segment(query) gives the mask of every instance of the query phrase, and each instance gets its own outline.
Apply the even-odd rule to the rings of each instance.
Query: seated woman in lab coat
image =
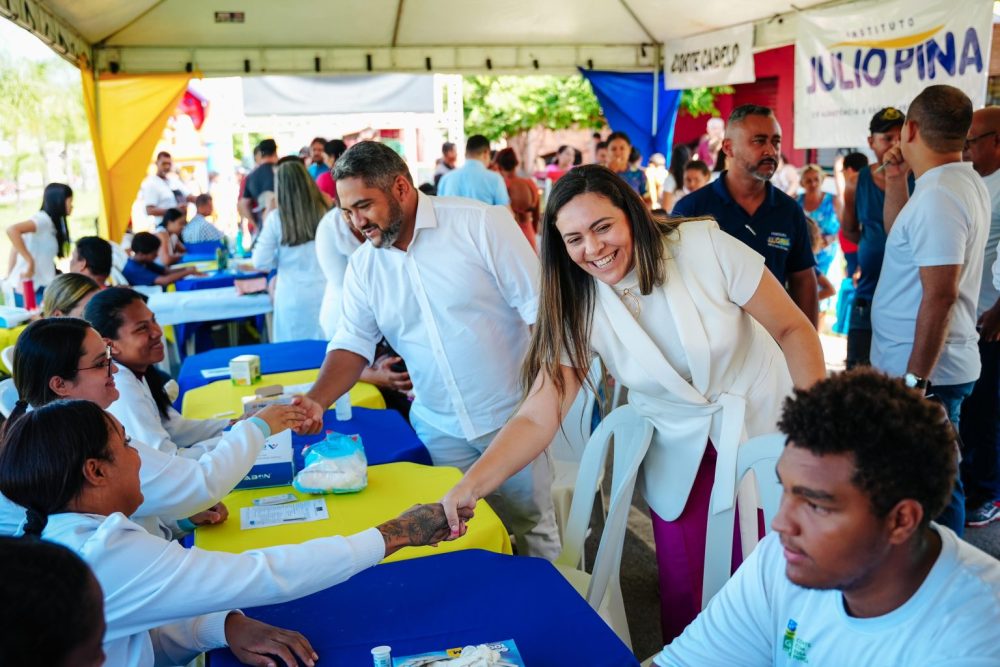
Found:
[[[794,385],[804,389],[826,375],[817,332],[765,266],[762,257],[706,219],[658,224],[630,186],[605,167],[591,165],[576,168],[559,179],[548,201],[543,224],[540,313],[521,375],[528,397],[481,458],[443,501],[447,511],[471,506],[540,454],[550,442],[584,381],[593,356],[598,354],[613,377],[629,388],[629,403],[655,425],[655,436],[643,464],[644,491],[651,510],[658,555],[665,641],[680,633],[700,610],[701,582],[696,574],[704,558],[705,519],[713,486],[719,491],[711,511],[719,512],[734,505],[736,448],[749,437],[774,432],[782,401]],[[742,513],[748,541],[756,542],[756,512],[753,505]]]
[[[68,547],[88,563],[103,590],[107,628],[103,643],[109,666],[147,667],[157,664],[186,664],[199,653],[228,645],[241,661],[264,665],[266,654],[284,660],[284,664],[314,665],[318,657],[304,637],[245,618],[235,607],[251,607],[282,602],[305,596],[343,581],[403,547],[433,544],[448,535],[448,526],[441,505],[419,505],[377,527],[347,537],[336,536],[235,554],[206,551],[155,537],[127,519],[144,502],[139,477],[140,459],[119,421],[89,400],[57,401],[19,417],[5,428],[0,456],[0,492],[28,510],[25,532]]]
[[[320,312],[326,287],[325,275],[317,257],[316,244],[317,227],[329,207],[304,165],[299,160],[290,160],[279,165],[275,171],[275,189],[277,208],[267,215],[260,234],[255,243],[251,261],[255,268],[265,270],[277,269],[277,284],[274,291],[274,342],[307,339],[323,339],[324,335],[320,320]]]
[[[173,408],[164,388],[163,376],[155,371],[153,365],[163,361],[166,353],[162,339],[163,333],[152,312],[146,305],[147,297],[129,288],[114,287],[103,290],[92,298],[84,312],[85,318],[109,344],[118,369],[114,374],[114,383],[120,395],[107,409],[125,425],[129,435],[160,451],[197,459],[215,446],[219,436],[230,423],[229,419],[186,419]]]
[[[301,421],[301,412],[296,406],[270,406],[255,415],[256,419],[241,422],[223,436],[217,446],[196,460],[160,451],[133,438],[132,443],[142,461],[140,480],[145,500],[131,518],[154,534],[172,537],[188,531],[196,525],[220,522],[225,516],[225,509],[219,501],[232,490],[251,468],[264,445],[266,435],[295,425]],[[119,397],[114,374],[117,369],[109,354],[109,346],[85,320],[61,316],[33,322],[19,336],[15,350],[15,386],[20,399],[9,419],[15,420],[30,407],[35,409],[62,398],[89,400],[105,410]],[[25,520],[25,510],[0,495],[0,534],[16,534]]]

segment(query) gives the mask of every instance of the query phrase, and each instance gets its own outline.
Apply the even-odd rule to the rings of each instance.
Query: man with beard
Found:
[[[435,464],[469,469],[515,410],[520,398],[518,373],[529,343],[529,327],[535,322],[538,304],[539,262],[508,209],[462,198],[431,198],[416,190],[405,162],[389,147],[375,142],[359,142],[346,151],[334,167],[339,204],[348,222],[369,240],[351,256],[344,281],[340,323],[317,380],[302,402],[309,415],[301,430],[320,432],[323,412],[354,385],[364,368],[373,362],[377,344],[383,339],[406,360],[415,397],[409,417]],[[546,452],[501,487],[491,503],[518,539],[522,552],[554,560],[561,551],[551,498],[551,471]]]
[[[786,400],[779,427],[789,438],[776,468],[784,493],[769,533],[694,622],[654,659],[658,667],[703,666],[835,665],[982,666],[1000,664],[997,630],[1000,620],[1000,562],[957,537],[953,531],[930,521],[946,504],[956,473],[954,435],[939,407],[900,381],[863,367],[828,378]]]
[[[673,215],[681,217],[713,217],[723,230],[742,241],[763,256],[767,267],[781,283],[786,285],[792,299],[814,324],[818,323],[818,289],[810,235],[803,212],[793,199],[773,186],[770,181],[777,169],[781,146],[781,129],[771,109],[756,105],[742,105],[733,111],[726,128],[722,147],[732,166],[708,187],[703,188],[686,196],[674,206]]]

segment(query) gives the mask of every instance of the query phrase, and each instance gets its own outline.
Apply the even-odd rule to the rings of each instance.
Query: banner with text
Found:
[[[684,39],[667,42],[664,46],[664,60],[665,88],[669,90],[735,84],[755,81],[753,53],[753,24],[746,25],[699,35]]]
[[[856,146],[864,144],[871,118],[882,107],[893,106],[905,111],[913,98],[929,85],[948,84],[963,90],[977,108],[984,106],[989,67],[992,32],[993,1],[987,0],[873,0],[800,13],[795,48],[795,148],[827,148]]]

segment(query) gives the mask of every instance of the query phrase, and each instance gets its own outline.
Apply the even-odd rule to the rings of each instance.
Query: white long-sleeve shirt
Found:
[[[225,646],[224,623],[229,609],[278,603],[302,597],[341,582],[384,558],[384,539],[375,528],[347,537],[338,536],[235,554],[184,548],[180,545],[151,535],[118,512],[107,517],[90,514],[64,513],[50,516],[42,537],[70,548],[89,564],[104,592],[107,629],[103,643],[108,665],[135,667],[184,664],[201,652]]]
[[[123,425],[129,436],[167,454],[176,454],[197,459],[217,445],[218,438],[230,423],[224,419],[186,419],[172,407],[168,407],[168,419],[162,419],[145,378],[141,380],[129,368],[119,365],[114,381],[121,395],[108,409]]]
[[[227,495],[252,467],[265,442],[265,435],[255,423],[243,421],[237,424],[221,438],[216,447],[195,459],[165,453],[133,438],[131,444],[139,454],[141,462],[139,475],[144,501],[133,517],[141,526],[158,535],[158,517],[166,521],[183,519],[210,507]],[[25,520],[25,509],[0,494],[0,535],[18,535]]]
[[[502,427],[519,402],[518,372],[529,342],[529,326],[535,322],[538,305],[539,262],[509,210],[464,198],[429,197],[419,192],[413,240],[405,252],[395,247],[377,248],[366,242],[351,256],[345,278],[340,324],[327,349],[345,349],[373,362],[376,347],[383,336],[406,362],[414,385],[413,416],[447,434],[471,440]]]

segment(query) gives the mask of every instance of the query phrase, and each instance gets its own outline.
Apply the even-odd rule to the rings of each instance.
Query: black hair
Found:
[[[957,471],[955,433],[940,407],[904,385],[902,381],[871,369],[860,368],[834,375],[813,385],[809,390],[796,389],[793,396],[786,398],[778,428],[788,436],[788,443],[820,456],[831,454],[847,454],[853,457],[855,469],[853,483],[869,497],[874,515],[884,518],[902,499],[915,499],[923,506],[924,525],[939,514],[947,504]]]
[[[85,309],[84,316],[103,338],[117,341],[123,321],[122,311],[135,301],[140,300],[144,303],[148,302],[148,297],[132,289],[124,287],[111,287],[98,292],[90,301]],[[172,403],[166,393],[165,386],[166,380],[163,375],[151,368],[144,376],[159,413],[164,420],[169,418],[168,409]]]
[[[466,155],[478,155],[490,149],[490,142],[484,135],[476,134],[469,137],[466,143]]]
[[[938,84],[927,87],[911,101],[905,120],[917,123],[922,140],[931,150],[938,153],[957,152],[963,149],[967,134],[971,126],[973,114],[973,105],[969,97],[960,89],[946,84]]]
[[[583,160],[582,152],[574,147],[574,158],[573,165],[578,166],[582,164],[582,158]]]
[[[436,188],[432,183],[426,182],[421,184],[418,188],[419,191],[429,196],[436,196]]]
[[[87,564],[72,551],[58,544],[41,540],[0,537],[0,572],[4,572],[4,585],[0,594],[0,625],[3,629],[4,641],[0,642],[0,665],[49,665],[55,667],[67,667],[68,656],[100,629],[102,622],[102,594]]]
[[[683,187],[683,179],[687,164],[690,160],[691,156],[691,150],[686,144],[678,144],[672,149],[670,163],[668,170],[673,178],[676,186],[679,189]]]
[[[161,244],[161,240],[156,235],[149,232],[138,232],[133,237],[131,243],[131,248],[134,253],[148,254],[157,252]]]
[[[723,148],[720,148],[716,155],[715,164],[713,170],[714,172],[718,172],[720,173],[726,169],[726,164],[727,156]]]
[[[165,151],[161,151],[157,153],[155,160],[157,162],[162,158],[166,157],[167,158],[172,158],[171,154],[169,152]]]
[[[173,207],[165,210],[159,225],[165,229],[168,224],[174,221],[185,217],[185,213],[178,208],[173,208]]]
[[[92,327],[86,320],[72,317],[56,317],[38,320],[29,324],[17,339],[14,352],[14,384],[20,399],[6,424],[11,423],[25,411],[28,405],[37,408],[60,399],[59,395],[52,391],[48,383],[54,376],[73,381],[77,376],[86,335]]]
[[[196,207],[200,207],[213,201],[213,199],[211,195],[207,193],[203,193],[198,195],[195,199],[195,203]]]
[[[765,106],[753,104],[745,104],[737,107],[730,114],[727,126],[743,121],[747,116],[761,116],[770,117],[774,115],[773,109]]]
[[[349,178],[360,178],[366,187],[376,188],[384,192],[389,192],[396,178],[401,175],[412,184],[413,180],[408,167],[400,155],[389,146],[375,141],[362,141],[352,145],[337,162],[334,168],[332,177],[337,181]]]
[[[107,276],[111,273],[112,265],[112,247],[108,241],[97,236],[86,236],[77,240],[76,249],[79,256],[85,263],[87,267],[94,275]]]
[[[608,146],[614,140],[619,139],[623,140],[630,146],[632,146],[632,142],[626,132],[620,131],[615,131],[608,135],[607,142]]]
[[[70,239],[68,229],[66,200],[73,197],[73,192],[69,185],[61,183],[49,183],[43,191],[43,199],[40,210],[45,212],[53,222],[57,241],[57,253],[60,258],[65,256]]]
[[[606,141],[599,141],[596,145],[596,150],[605,149],[609,148],[608,147],[608,142]]]
[[[69,503],[77,497],[84,486],[83,467],[88,459],[114,460],[108,446],[114,419],[96,404],[86,400],[58,400],[22,415],[5,427],[0,454],[0,492],[8,499],[26,509],[27,521],[24,527],[25,536],[40,536],[51,514],[65,512]]]
[[[442,145],[442,154],[443,154],[456,149],[455,143],[451,142],[444,142]]]
[[[711,176],[711,171],[708,166],[704,161],[695,159],[688,162],[684,165],[683,171],[694,170],[700,172],[707,177]]]
[[[858,172],[866,166],[867,166],[869,162],[868,158],[865,154],[858,152],[851,152],[844,157],[843,163],[843,167]]]
[[[509,147],[499,150],[494,160],[499,168],[504,171],[513,171],[518,166],[519,162],[518,156],[513,148]]]
[[[325,138],[321,137],[314,137],[310,143],[310,147],[318,143],[318,144],[324,145],[328,142]]]
[[[323,151],[326,155],[335,159],[339,159],[347,149],[346,143],[340,139],[334,139],[329,141],[325,142]]]
[[[263,139],[258,145],[259,150],[262,157],[268,157],[276,155],[277,151],[277,146],[274,139]]]

